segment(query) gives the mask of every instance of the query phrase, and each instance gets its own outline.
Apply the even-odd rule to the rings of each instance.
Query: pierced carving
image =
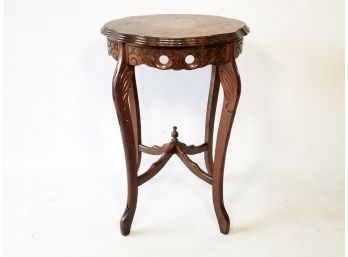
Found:
[[[127,45],[128,59],[128,63],[135,66],[143,64],[156,68],[165,70],[166,69],[171,69],[176,70],[185,69],[189,70],[205,66],[209,64],[221,64],[226,63],[230,61],[232,57],[232,53],[231,53],[233,44],[225,44],[216,46],[201,48],[156,48],[142,47]],[[160,62],[160,56],[164,55],[168,57],[168,62],[164,64]],[[191,63],[187,63],[186,60],[187,56],[193,56],[193,60]]]
[[[149,47],[142,47],[130,45],[125,45],[126,55],[127,56],[125,62],[133,66],[137,66],[143,64],[156,68],[164,70],[169,69],[178,70],[185,69],[190,70],[206,66],[211,64],[215,65],[229,63],[233,58],[237,58],[242,51],[243,39],[239,39],[233,43],[203,47],[205,48],[193,47],[178,48],[168,47],[155,48]],[[116,60],[118,60],[120,48],[122,43],[115,42],[109,39],[107,40],[108,48],[108,54],[112,56]],[[162,63],[160,59],[161,56],[165,56],[168,58],[168,62]],[[188,63],[186,58],[189,56],[193,58],[192,62]]]

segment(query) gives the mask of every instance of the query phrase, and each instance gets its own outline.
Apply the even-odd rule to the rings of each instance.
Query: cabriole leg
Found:
[[[139,120],[140,118],[137,113],[138,109],[134,70],[134,66],[128,65],[125,61],[125,54],[124,45],[120,44],[118,54],[118,64],[113,78],[112,87],[112,93],[115,106],[121,131],[125,155],[127,170],[127,182],[128,186],[127,197],[127,204],[123,215],[120,222],[121,233],[125,236],[129,234],[137,203],[138,188],[137,183],[137,173],[140,160],[138,152],[138,142],[140,138],[138,127],[140,124]]]
[[[227,147],[229,141],[230,133],[234,118],[239,99],[241,89],[240,80],[235,61],[226,64],[220,65],[217,67],[222,86],[224,93],[224,97],[221,116],[218,130],[215,153],[213,173],[213,186],[212,190],[214,207],[221,233],[228,234],[230,227],[230,221],[224,205],[223,196],[223,179],[225,159]]]
[[[218,97],[220,84],[219,74],[218,74],[216,65],[212,65],[211,79],[208,99],[206,116],[205,127],[205,143],[207,143],[208,147],[207,151],[204,152],[204,156],[206,168],[207,168],[208,174],[212,175],[213,171],[213,140],[214,124]]]

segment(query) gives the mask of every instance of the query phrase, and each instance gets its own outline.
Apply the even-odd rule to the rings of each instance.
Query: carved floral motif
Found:
[[[142,47],[130,45],[125,45],[126,54],[126,58],[125,62],[133,66],[137,66],[143,64],[156,68],[165,70],[166,69],[180,70],[185,69],[189,70],[207,66],[205,65],[215,64],[215,65],[228,63],[234,58],[235,58],[241,53],[242,45],[242,39],[234,43],[202,47],[191,47],[179,48],[161,47],[157,48],[151,47]],[[113,56],[113,58],[117,60],[122,43],[115,42],[108,39],[108,53]],[[163,64],[160,60],[161,55],[168,57],[168,62]],[[193,56],[193,61],[190,63],[186,62],[186,56]]]
[[[236,108],[236,104],[239,98],[240,92],[241,91],[238,71],[233,68],[231,63],[227,63],[229,64],[221,65],[219,68],[219,74],[221,82],[224,92],[224,106],[228,112],[235,112]]]
[[[119,47],[119,43],[112,41],[108,39],[107,42],[108,50],[108,54],[112,56],[113,58],[117,60],[118,58]]]
[[[210,64],[219,64],[226,63],[230,61],[232,57],[231,48],[232,50],[232,44],[226,44],[224,45],[211,47],[199,48],[149,48],[127,45],[128,59],[128,64],[136,66],[136,65],[145,64],[149,66],[160,69],[171,69],[176,70],[185,69],[189,70],[197,68],[203,67]],[[163,55],[168,57],[168,63],[161,63],[160,58]],[[185,58],[190,55],[194,58],[192,63],[187,63]]]
[[[235,42],[234,53],[235,58],[237,58],[242,52],[243,42],[243,38],[241,38],[241,39]]]
[[[128,122],[130,119],[129,95],[129,90],[131,89],[132,83],[132,72],[131,66],[128,66],[123,63],[120,63],[117,73],[116,77],[113,82],[114,99],[115,103],[119,108],[119,115],[120,120],[124,122]]]

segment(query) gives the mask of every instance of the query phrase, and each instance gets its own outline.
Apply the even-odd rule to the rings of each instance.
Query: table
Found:
[[[127,178],[128,188],[126,208],[120,222],[121,233],[125,236],[129,234],[137,203],[138,187],[152,178],[161,170],[175,153],[193,174],[212,186],[213,204],[221,233],[228,234],[230,227],[230,221],[224,205],[223,196],[223,178],[226,152],[231,129],[239,99],[241,90],[240,78],[235,60],[242,51],[243,37],[249,33],[249,29],[242,21],[216,16],[179,14],[160,14],[154,15],[128,17],[107,22],[100,31],[107,37],[108,53],[118,62],[112,81],[112,94],[122,136],[127,169]],[[179,140],[177,128],[173,128],[170,142],[166,143],[161,146],[146,146],[142,144],[141,135],[141,123],[135,72],[134,67],[143,64],[162,70],[170,69],[175,70],[191,70],[208,65],[212,65],[211,79],[206,114],[204,143],[198,146],[187,145]],[[220,83],[223,89],[224,97],[214,153],[212,148],[215,115]],[[144,173],[138,174],[142,153],[161,156]],[[188,155],[204,153],[205,164],[207,172],[203,171],[198,164],[192,161]]]

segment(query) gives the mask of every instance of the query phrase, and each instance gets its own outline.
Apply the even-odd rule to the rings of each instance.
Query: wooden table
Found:
[[[240,95],[241,87],[240,79],[235,60],[242,51],[243,37],[249,33],[248,27],[241,21],[217,16],[195,15],[163,14],[159,15],[135,16],[111,21],[105,24],[100,31],[107,37],[108,51],[118,62],[112,81],[112,93],[121,131],[127,168],[128,194],[126,207],[120,223],[121,232],[124,236],[129,234],[137,203],[138,187],[157,174],[175,153],[192,173],[212,186],[212,191],[214,207],[221,233],[228,234],[230,227],[230,221],[224,206],[223,195],[223,177],[226,152],[231,129]],[[177,127],[173,128],[171,141],[161,146],[144,146],[141,141],[141,125],[135,73],[134,67],[143,64],[159,69],[190,70],[212,64],[211,81],[206,114],[205,133],[205,139],[203,144],[197,146],[187,145],[179,141]],[[224,93],[223,105],[217,135],[215,153],[212,148],[213,140],[214,121],[220,83]],[[160,155],[159,159],[140,175],[138,173],[142,153]],[[188,156],[204,152],[205,163],[207,172],[204,171]]]

